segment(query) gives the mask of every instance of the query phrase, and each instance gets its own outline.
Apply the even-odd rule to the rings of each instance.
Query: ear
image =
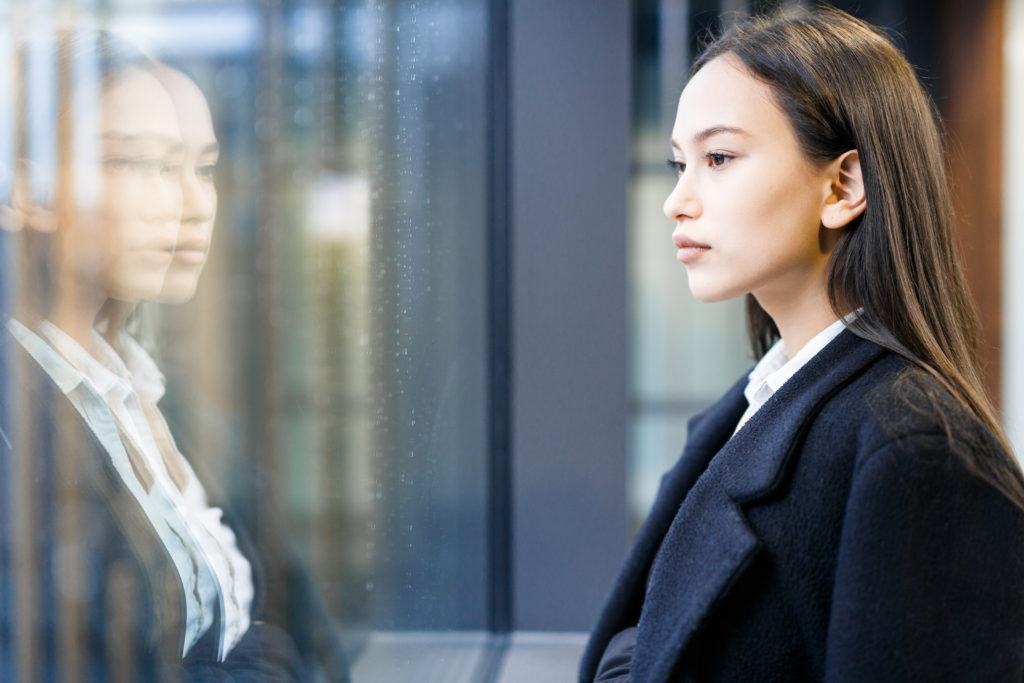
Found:
[[[37,164],[29,160],[19,158],[13,181],[10,208],[4,207],[2,226],[6,230],[16,231],[26,228],[40,232],[51,233],[56,231],[57,223],[55,213],[51,206],[52,202],[48,188],[48,180]]]
[[[829,164],[829,173],[830,179],[829,192],[822,210],[821,219],[822,225],[827,228],[836,229],[844,227],[863,213],[866,207],[866,198],[858,150],[851,150],[844,153]]]

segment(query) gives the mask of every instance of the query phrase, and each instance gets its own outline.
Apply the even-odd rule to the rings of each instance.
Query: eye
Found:
[[[677,175],[681,175],[685,171],[686,167],[686,163],[670,158],[666,160],[668,167],[672,169]]]
[[[720,167],[726,164],[734,158],[732,155],[722,152],[708,152],[705,156],[710,167]]]
[[[109,170],[116,173],[125,173],[149,175],[174,174],[178,172],[179,166],[176,162],[157,157],[111,157],[104,160],[104,166]]]
[[[159,159],[144,157],[111,157],[104,160],[105,167],[112,171],[123,173],[130,172],[149,173],[158,172],[162,164]]]
[[[204,164],[195,168],[195,174],[197,178],[204,180],[212,180],[216,166],[213,164]]]
[[[120,158],[108,158],[103,161],[104,167],[109,170],[117,172],[123,172],[129,170],[131,167],[131,163],[128,159]]]

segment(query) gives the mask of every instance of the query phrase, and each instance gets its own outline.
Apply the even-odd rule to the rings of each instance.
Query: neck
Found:
[[[128,318],[134,309],[134,304],[114,299],[106,299],[98,313],[97,321],[104,320],[106,324],[103,334],[106,341],[114,348],[118,348],[118,341],[120,334],[124,329]]]
[[[133,304],[109,299],[104,288],[97,286],[93,283],[83,283],[81,278],[65,270],[58,275],[55,282],[53,303],[47,312],[48,320],[92,354],[95,350],[94,333],[98,321],[106,320],[105,338],[109,341],[115,340],[124,327],[125,321],[132,310]]]
[[[86,350],[92,353],[94,344],[92,334],[97,315],[102,306],[103,298],[94,292],[87,291],[73,283],[65,282],[58,284],[54,303],[49,312],[49,321],[73,339]]]
[[[838,319],[829,301],[825,284],[821,281],[820,286],[802,288],[799,295],[780,296],[774,297],[755,295],[759,303],[775,322],[785,347],[787,356],[791,358],[796,354],[815,336]]]

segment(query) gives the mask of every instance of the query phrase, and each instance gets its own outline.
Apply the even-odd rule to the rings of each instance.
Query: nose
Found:
[[[678,222],[685,218],[694,219],[700,216],[701,208],[692,186],[692,182],[685,171],[677,176],[676,184],[664,202],[663,211],[669,219]]]
[[[183,170],[181,180],[183,199],[182,221],[197,223],[204,223],[213,219],[216,208],[215,190],[211,183],[203,181],[197,177],[193,169],[187,168]]]
[[[148,202],[149,208],[148,213],[151,218],[158,220],[175,222],[180,220],[183,208],[182,199],[182,189],[176,175],[164,175],[161,182],[157,182],[153,187],[153,191]]]

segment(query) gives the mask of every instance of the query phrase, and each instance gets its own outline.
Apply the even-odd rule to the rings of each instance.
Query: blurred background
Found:
[[[745,12],[769,10],[781,3],[760,0],[80,0],[7,3],[0,12],[0,54],[9,55],[18,32],[82,25],[108,29],[194,77],[209,101],[221,150],[216,175],[220,204],[211,258],[193,302],[176,306],[145,305],[131,325],[169,377],[164,409],[182,426],[182,451],[230,488],[235,458],[251,460],[265,475],[260,510],[280,520],[345,635],[356,681],[534,681],[571,679],[581,646],[661,477],[682,450],[688,418],[714,400],[750,366],[740,300],[707,306],[691,298],[660,207],[674,180],[665,163],[676,100],[702,39]],[[1017,0],[861,0],[835,4],[890,31],[944,114],[968,275],[984,322],[987,380],[1019,452],[1024,450],[1024,205],[1024,78],[1024,2]],[[52,61],[40,54],[23,74],[41,94],[56,87]],[[11,164],[11,112],[0,115],[0,165]],[[11,257],[0,243],[0,273]]]

